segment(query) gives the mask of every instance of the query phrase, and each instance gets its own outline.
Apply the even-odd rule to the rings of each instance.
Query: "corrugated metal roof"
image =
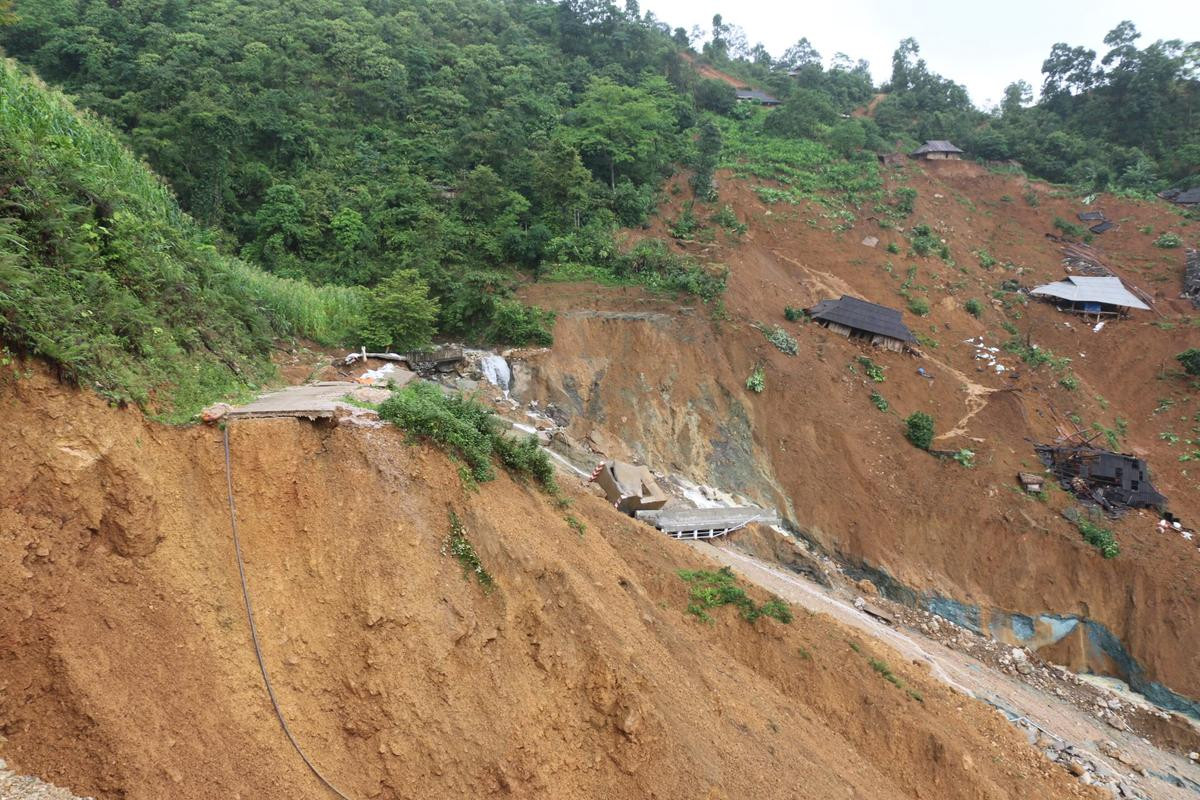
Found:
[[[808,311],[814,320],[836,323],[858,330],[885,336],[907,342],[915,342],[915,337],[902,322],[900,311],[853,297],[844,295],[838,300],[831,299],[822,301]]]
[[[740,89],[735,91],[735,97],[739,100],[754,100],[766,104],[778,104],[782,101],[759,90],[751,89]]]
[[[1118,277],[1071,276],[1064,280],[1041,286],[1031,290],[1030,295],[1058,298],[1072,302],[1092,302],[1148,310],[1148,306],[1127,290]]]
[[[945,140],[928,140],[920,147],[911,153],[911,155],[917,155],[936,152],[955,153],[965,152],[950,142]]]
[[[1200,204],[1200,186],[1184,189],[1173,188],[1160,192],[1158,196],[1172,202],[1186,204]]]

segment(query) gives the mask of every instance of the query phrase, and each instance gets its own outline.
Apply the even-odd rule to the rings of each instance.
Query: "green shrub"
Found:
[[[723,567],[715,572],[704,570],[680,570],[677,575],[690,585],[687,612],[706,622],[713,622],[707,610],[725,605],[733,605],[738,608],[740,617],[748,621],[753,621],[762,616],[767,616],[785,624],[792,622],[793,614],[788,604],[775,597],[759,607],[738,584],[729,567]]]
[[[922,450],[928,450],[931,446],[934,434],[934,420],[928,413],[918,411],[908,416],[905,420],[906,429],[905,434],[910,443]]]
[[[1086,233],[1084,228],[1069,221],[1059,216],[1055,216],[1053,222],[1054,227],[1059,230],[1065,235],[1077,238],[1082,238]]]
[[[1079,381],[1077,377],[1071,373],[1060,378],[1059,383],[1063,388],[1069,391],[1073,391],[1077,389],[1079,385]]]
[[[456,394],[447,394],[434,384],[421,381],[412,383],[395,393],[381,404],[379,412],[381,418],[394,424],[415,436],[426,436],[439,444],[449,448],[469,466],[472,477],[479,482],[491,481],[495,476],[491,458],[498,423],[489,411],[474,401]]]
[[[450,530],[442,546],[441,551],[443,555],[449,555],[458,560],[463,569],[464,578],[474,575],[484,589],[485,593],[490,593],[495,587],[494,579],[483,566],[473,546],[467,537],[467,533],[464,525],[455,513],[450,511]]]
[[[397,270],[371,291],[364,322],[359,332],[359,343],[371,351],[382,350],[409,351],[422,348],[429,344],[436,331],[435,326],[439,308],[437,301],[429,298],[429,284],[414,270]]]
[[[1121,551],[1112,531],[1093,522],[1086,518],[1082,517],[1077,521],[1077,526],[1085,541],[1099,549],[1104,558],[1109,559],[1117,557]]]
[[[485,337],[489,342],[516,345],[534,345],[546,347],[553,343],[553,336],[551,332],[555,318],[555,313],[532,306],[527,306],[514,298],[506,298],[495,301],[490,324],[486,330]]]
[[[977,254],[980,266],[985,269],[991,269],[998,262],[995,258],[989,254],[988,250],[980,250]]]
[[[871,380],[877,383],[883,383],[886,379],[883,370],[884,368],[874,362],[868,356],[858,356],[856,360],[864,369],[864,371]]]
[[[873,391],[871,394],[870,399],[872,403],[879,411],[884,412],[888,411],[889,407],[890,407],[888,402],[878,391]]]
[[[716,223],[734,236],[740,236],[746,233],[748,229],[747,225],[739,221],[731,206],[725,204],[721,209],[710,216],[710,221]]]
[[[981,315],[983,310],[983,306],[979,300],[971,298],[973,299],[968,299],[964,305],[965,310],[974,317],[979,318]]]
[[[889,242],[886,247],[886,251],[891,254],[899,254],[900,250],[899,246],[894,242]]]
[[[1146,235],[1149,235],[1153,233],[1153,228],[1149,225],[1138,226],[1138,231]]]
[[[910,234],[910,241],[913,252],[920,256],[926,256],[941,249],[942,243],[928,224],[922,223],[912,227]]]
[[[784,314],[786,321],[795,322],[807,320],[807,314],[806,310],[785,305]]]
[[[495,477],[492,456],[497,455],[505,468],[518,477],[530,476],[552,495],[559,494],[553,467],[547,455],[537,444],[536,437],[530,436],[517,441],[502,434],[500,422],[491,411],[473,400],[457,394],[447,394],[434,384],[422,381],[412,383],[397,391],[379,406],[380,418],[391,422],[414,436],[428,437],[466,462],[470,479],[480,482],[490,481]]]
[[[1177,248],[1181,246],[1182,242],[1181,237],[1173,233],[1166,232],[1160,235],[1153,243],[1155,247],[1167,249],[1168,248]]]
[[[918,316],[927,316],[930,312],[930,307],[928,302],[925,298],[917,297],[909,299],[908,308],[910,312]]]
[[[497,434],[493,438],[493,447],[502,464],[511,472],[517,475],[529,475],[550,494],[557,496],[559,491],[555,476],[555,471],[548,455],[538,444],[537,438],[533,435],[517,438]]]
[[[1200,349],[1194,348],[1190,348],[1174,356],[1180,362],[1188,375],[1196,376],[1200,375]]]
[[[975,454],[972,450],[964,448],[957,451],[951,458],[962,466],[969,469],[974,468],[975,464]]]
[[[915,208],[915,203],[918,195],[917,190],[909,187],[901,187],[894,192],[896,209],[898,213],[904,216],[911,215]]]
[[[747,389],[756,393],[761,393],[765,387],[765,372],[763,367],[760,365],[755,367],[745,383]]]
[[[681,239],[689,239],[699,226],[699,223],[694,213],[692,201],[688,201],[683,204],[680,213],[676,219],[667,226],[672,236]]]

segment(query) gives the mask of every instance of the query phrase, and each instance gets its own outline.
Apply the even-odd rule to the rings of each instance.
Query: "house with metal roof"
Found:
[[[1108,314],[1123,316],[1127,314],[1129,309],[1149,310],[1149,306],[1128,290],[1119,278],[1113,276],[1099,277],[1076,275],[1063,280],[1037,287],[1030,291],[1030,295],[1043,298],[1055,303],[1059,310],[1098,316]]]
[[[1189,189],[1170,189],[1159,193],[1160,197],[1176,204],[1190,206],[1196,206],[1200,205],[1200,185]]]
[[[928,140],[920,147],[908,155],[913,158],[925,160],[961,160],[964,151],[946,140]]]
[[[744,88],[735,90],[735,97],[737,101],[741,101],[752,102],[760,105],[772,107],[782,104],[780,100],[759,90]]]
[[[850,296],[844,295],[838,299],[823,300],[808,310],[809,315],[817,323],[842,336],[866,339],[875,345],[899,352],[903,351],[905,345],[916,341],[915,337],[903,323],[900,311]]]

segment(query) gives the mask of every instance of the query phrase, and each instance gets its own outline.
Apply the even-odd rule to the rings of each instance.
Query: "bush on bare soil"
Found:
[[[908,416],[905,420],[906,429],[905,436],[915,446],[923,450],[928,450],[932,443],[934,432],[934,420],[928,413],[918,411]]]
[[[499,420],[493,413],[475,401],[456,394],[446,394],[436,385],[417,381],[397,391],[379,406],[379,416],[416,436],[424,436],[449,449],[466,463],[472,480],[486,482],[496,477],[491,457],[496,454],[504,466],[515,475],[532,477],[551,494],[557,496],[559,492],[552,464],[533,436],[520,440],[507,439],[501,432]]]

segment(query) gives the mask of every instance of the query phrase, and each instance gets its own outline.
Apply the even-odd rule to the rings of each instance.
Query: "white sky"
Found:
[[[1200,10],[1193,0],[1145,0],[1135,3],[1100,0],[1067,3],[1060,0],[1009,0],[1000,4],[975,3],[970,0],[917,2],[890,0],[846,0],[807,2],[772,0],[744,0],[734,3],[717,0],[639,0],[642,11],[652,11],[660,21],[689,30],[697,24],[709,32],[713,14],[721,13],[726,24],[741,25],[751,46],[760,41],[775,58],[801,38],[806,36],[827,62],[838,51],[869,61],[876,84],[890,78],[891,56],[900,40],[909,36],[916,38],[930,70],[966,86],[974,103],[984,108],[998,103],[1007,84],[1023,78],[1038,92],[1042,82],[1040,67],[1055,42],[1092,48],[1101,58],[1108,48],[1103,44],[1104,35],[1124,19],[1131,19],[1143,36],[1137,43],[1141,48],[1158,39],[1200,40]]]

